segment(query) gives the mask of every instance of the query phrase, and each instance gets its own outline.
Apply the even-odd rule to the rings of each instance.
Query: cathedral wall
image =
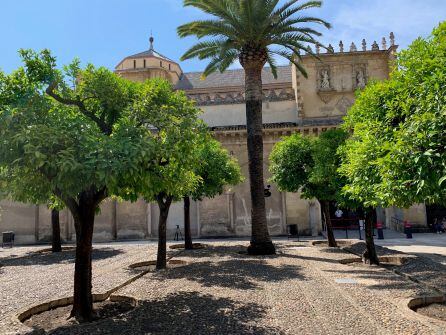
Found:
[[[36,212],[36,206],[16,202],[6,201],[0,201],[0,228],[1,232],[8,231],[14,231],[16,235],[16,243],[21,244],[32,243],[35,241],[36,231],[36,218],[35,220]]]
[[[297,81],[300,92],[300,103],[301,105],[300,116],[304,118],[314,118],[337,117],[345,115],[348,109],[354,102],[356,89],[360,88],[370,80],[382,80],[388,78],[389,70],[389,56],[386,50],[377,52],[364,52],[327,54],[321,55],[321,61],[315,59],[311,57],[304,57],[303,65],[308,73],[308,79],[305,79],[294,70],[294,75],[298,77]]]
[[[225,105],[199,106],[204,111],[199,117],[204,120],[208,126],[213,127],[236,125],[246,125],[246,113],[245,104],[229,104]],[[297,122],[297,107],[295,101],[285,100],[284,101],[268,102],[263,103],[263,122],[266,123]]]

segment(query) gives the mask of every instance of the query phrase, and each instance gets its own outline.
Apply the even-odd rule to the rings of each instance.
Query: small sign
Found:
[[[351,278],[339,278],[334,280],[336,281],[334,282],[341,284],[355,284],[359,283],[355,280]]]

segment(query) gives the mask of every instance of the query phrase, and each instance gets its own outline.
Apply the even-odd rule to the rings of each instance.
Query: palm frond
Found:
[[[320,18],[297,14],[308,9],[321,7],[323,1],[308,1],[300,4],[298,0],[289,0],[279,6],[280,0],[184,0],[184,5],[196,8],[210,15],[210,19],[193,21],[178,27],[179,37],[196,36],[200,41],[183,55],[182,60],[194,58],[211,60],[202,75],[206,76],[215,71],[224,71],[239,57],[240,53],[251,48],[255,50],[267,49],[267,62],[271,67],[274,76],[276,69],[275,56],[286,57],[301,72],[306,75],[305,71],[297,60],[301,59],[300,52],[305,51],[315,57],[319,57],[311,51],[307,49],[306,45],[323,45],[315,39],[323,34],[312,27],[307,27],[306,24],[312,24],[321,25],[328,28],[332,25]],[[280,50],[270,50],[275,46],[280,46]]]

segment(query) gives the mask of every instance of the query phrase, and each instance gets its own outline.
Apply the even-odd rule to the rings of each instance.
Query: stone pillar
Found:
[[[282,218],[282,233],[287,234],[287,217],[286,200],[286,196],[285,192],[281,192],[281,196],[282,212],[281,214]]]
[[[113,199],[112,206],[112,218],[111,222],[112,226],[112,236],[113,240],[117,240],[118,236],[117,231],[117,200],[115,199]]]
[[[318,236],[317,217],[317,212],[316,214],[317,209],[318,209],[316,205],[316,201],[312,200],[310,201],[309,202],[309,220],[311,232],[312,237],[313,236]]]
[[[197,218],[197,238],[200,238],[201,236],[201,231],[200,214],[200,205],[201,201],[197,201],[197,208],[196,212]]]
[[[37,204],[35,207],[35,215],[34,213],[35,219],[34,221],[35,225],[34,230],[35,242],[38,243],[39,241],[39,207]]]
[[[234,212],[234,206],[233,197],[233,193],[227,193],[227,199],[228,211],[228,215],[230,223],[231,230],[234,231],[235,227]]]
[[[147,201],[146,206],[146,225],[147,229],[146,234],[146,238],[150,238],[152,235],[152,219],[151,215],[152,215],[151,207],[151,203]]]
[[[64,210],[65,214],[65,240],[67,241],[71,241],[71,237],[70,218],[70,211],[67,209]]]

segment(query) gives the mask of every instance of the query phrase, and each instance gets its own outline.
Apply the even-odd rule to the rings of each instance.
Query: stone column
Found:
[[[115,240],[117,240],[118,236],[117,231],[117,201],[118,200],[114,199],[112,201],[112,218],[111,222],[112,226],[112,238]]]
[[[39,241],[39,213],[40,215],[39,205],[36,205],[35,208],[35,225],[34,229],[35,241],[37,244]]]
[[[286,193],[281,191],[282,214],[281,212],[282,220],[282,233],[287,234],[287,217],[286,198]]]
[[[67,209],[64,210],[65,214],[65,237],[66,241],[71,241],[70,223],[70,211]]]
[[[197,218],[197,238],[200,238],[201,236],[201,231],[200,214],[200,205],[201,201],[197,201],[197,208],[196,212]]]
[[[152,215],[151,207],[151,203],[147,202],[146,205],[146,225],[147,229],[146,233],[146,237],[149,238],[152,236],[152,220],[151,213]]]

